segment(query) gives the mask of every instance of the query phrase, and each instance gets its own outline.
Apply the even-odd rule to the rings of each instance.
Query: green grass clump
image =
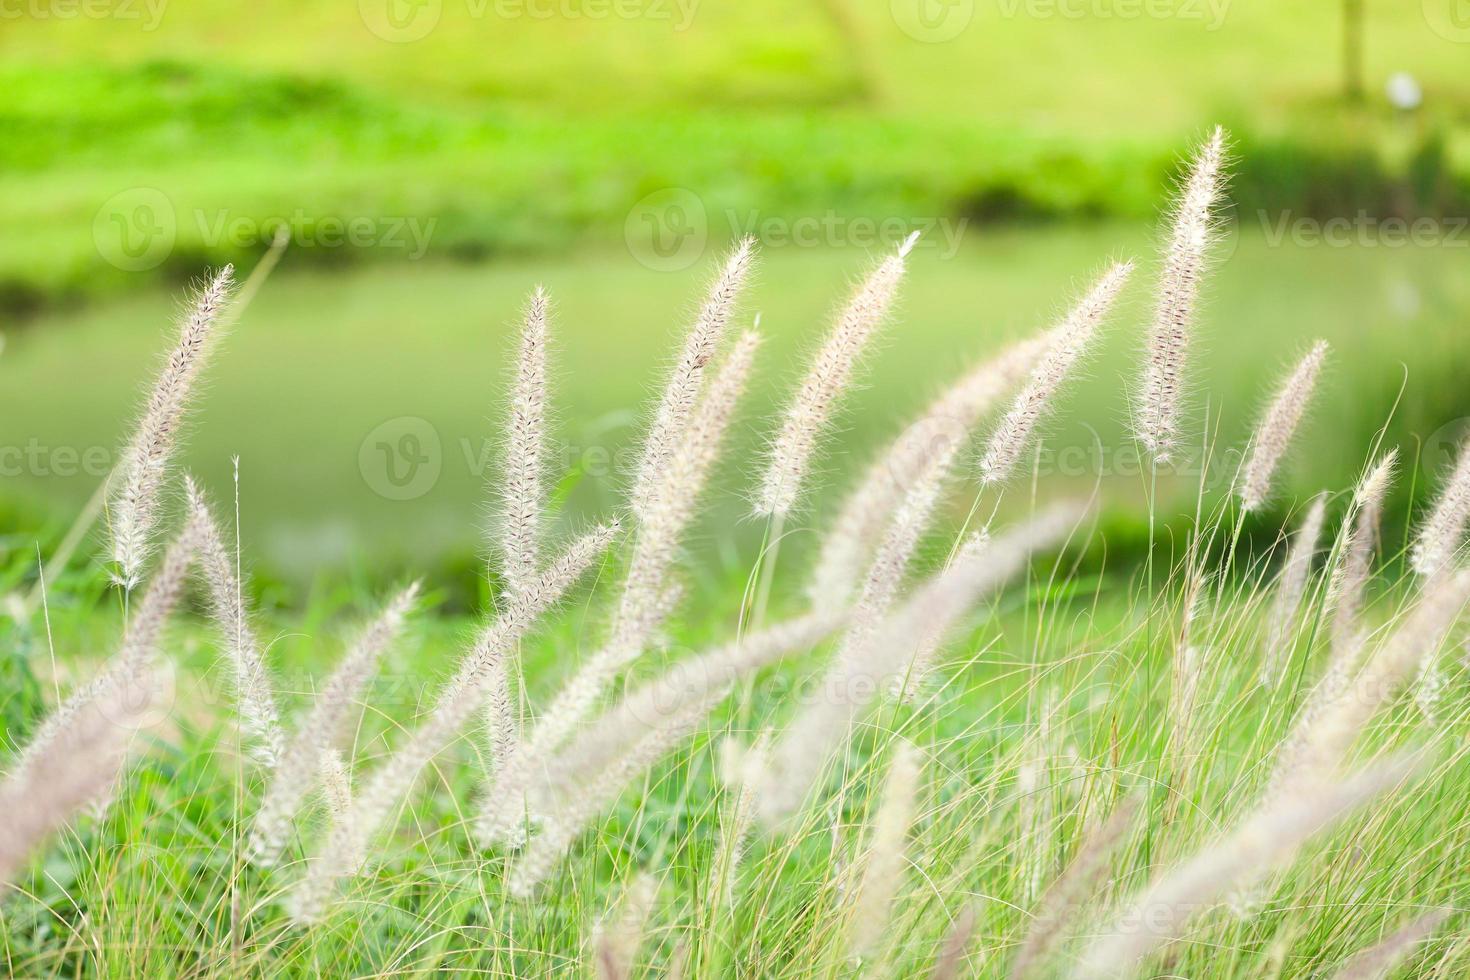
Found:
[[[587,935],[631,872],[657,866],[662,886],[640,965],[658,975],[686,956],[698,975],[846,975],[842,866],[854,859],[890,740],[901,733],[930,756],[901,902],[876,968],[887,976],[923,974],[955,916],[968,904],[979,912],[970,970],[1000,977],[1044,883],[1067,866],[1090,828],[1131,792],[1146,804],[1106,886],[1099,907],[1212,837],[1251,803],[1286,723],[1309,689],[1318,656],[1301,649],[1278,689],[1258,687],[1260,585],[1225,590],[1199,628],[1209,651],[1196,724],[1203,734],[1198,754],[1184,761],[1166,753],[1169,650],[1147,636],[1172,620],[1176,607],[1150,604],[1141,582],[1117,571],[1057,593],[1042,566],[1031,585],[1016,588],[982,611],[941,667],[942,685],[922,709],[884,712],[831,768],[819,805],[787,836],[754,841],[737,876],[737,904],[723,913],[711,893],[710,866],[730,799],[716,778],[719,741],[784,717],[794,684],[820,667],[811,659],[755,679],[691,743],[626,791],[536,903],[517,903],[502,894],[503,859],[476,854],[467,827],[484,745],[473,732],[440,760],[363,877],[326,924],[307,932],[292,929],[273,904],[297,874],[322,817],[310,816],[284,865],[267,876],[244,863],[241,839],[260,785],[241,760],[212,640],[190,625],[170,644],[179,656],[175,722],[157,736],[106,819],[81,821],[7,898],[0,938],[8,971],[16,975],[284,975],[473,972],[534,975],[588,968]],[[1167,970],[1190,977],[1300,976],[1326,970],[1426,908],[1466,904],[1455,854],[1470,844],[1463,797],[1470,788],[1470,762],[1454,733],[1470,722],[1463,667],[1454,664],[1437,731],[1453,742],[1409,792],[1392,796],[1334,832],[1275,880],[1254,916],[1240,921],[1225,907],[1209,911],[1167,955]],[[448,672],[467,622],[428,620],[384,668],[350,741],[358,766],[370,768],[425,705],[432,679]],[[298,708],[335,657],[333,635],[371,609],[371,599],[320,595],[303,614],[271,623],[273,671]],[[58,650],[91,649],[115,627],[100,579],[53,598],[52,626]],[[552,688],[585,622],[573,616],[524,649],[533,697]],[[1416,957],[1414,976],[1456,977],[1470,962],[1455,923]],[[730,581],[711,584],[679,635],[697,647],[730,614]],[[1411,704],[1382,719],[1362,752],[1422,736]],[[47,640],[8,626],[6,644],[20,661],[46,670]],[[33,716],[44,708],[33,679],[6,697],[6,716]],[[1039,764],[1040,782],[1023,790],[1018,770]],[[24,740],[23,725],[9,728],[8,741]],[[1050,742],[1037,742],[1043,715]]]

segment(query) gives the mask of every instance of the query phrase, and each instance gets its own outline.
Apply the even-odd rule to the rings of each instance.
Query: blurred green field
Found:
[[[380,4],[272,3],[243,10],[213,3],[165,7],[154,24],[140,2],[130,18],[30,18],[1,33],[0,160],[10,173],[0,197],[0,308],[22,316],[60,301],[129,290],[159,276],[178,281],[205,264],[257,255],[275,222],[290,224],[308,259],[322,264],[415,251],[384,226],[417,221],[436,256],[464,259],[559,252],[580,243],[618,241],[646,195],[673,186],[696,196],[716,231],[729,233],[729,215],[836,216],[920,222],[942,216],[998,220],[1152,216],[1189,142],[1221,120],[1237,138],[1237,203],[1299,213],[1460,214],[1470,200],[1470,169],[1461,165],[1470,100],[1458,35],[1425,10],[1376,6],[1368,12],[1364,104],[1341,105],[1337,6],[1283,8],[1258,1],[1161,0],[1158,17],[1110,3],[1053,7],[1045,0],[923,6],[911,4],[825,0],[792,6],[687,0],[687,24],[676,0],[628,0],[640,16],[596,15],[600,7],[560,0],[547,17],[539,0],[456,0],[415,5],[390,0],[409,24],[434,22],[423,38],[394,44]],[[1424,107],[1407,119],[1387,106],[1383,81],[1407,70],[1424,88]],[[320,229],[356,221],[369,226],[361,241],[331,245]],[[129,236],[140,235],[146,255],[127,254]]]
[[[1146,6],[1118,0],[991,0],[930,3],[913,0],[745,0],[627,0],[616,5],[590,0],[366,0],[359,2],[265,0],[247,7],[214,1],[166,5],[155,17],[145,2],[132,5],[136,18],[31,19],[0,36],[6,63],[102,62],[124,65],[161,56],[202,65],[340,78],[393,97],[475,104],[505,100],[576,110],[622,111],[643,106],[861,106],[881,114],[966,120],[1091,136],[1178,134],[1235,108],[1266,115],[1337,91],[1340,75],[1340,4],[1323,2],[1285,6],[1262,0],[1171,0]],[[1461,40],[1450,18],[1431,4],[1366,5],[1366,84],[1375,95],[1391,72],[1409,70],[1420,78],[1432,100],[1464,103],[1470,96]]]
[[[529,286],[545,280],[560,303],[567,519],[606,512],[621,501],[617,454],[632,444],[644,397],[718,246],[743,230],[763,238],[768,258],[753,300],[773,341],[743,451],[756,447],[779,394],[847,281],[911,228],[927,229],[902,313],[828,465],[834,480],[960,365],[1055,314],[1080,279],[1121,251],[1153,259],[1152,229],[1190,142],[1217,120],[1232,128],[1235,161],[1228,220],[1241,227],[1239,249],[1213,286],[1201,378],[1222,450],[1239,443],[1272,372],[1316,334],[1338,342],[1327,413],[1342,429],[1304,451],[1294,490],[1346,483],[1409,375],[1393,438],[1429,438],[1470,411],[1452,365],[1463,356],[1463,251],[1450,223],[1423,247],[1331,246],[1276,232],[1280,221],[1461,215],[1470,204],[1470,168],[1461,165],[1470,100],[1458,35],[1430,9],[1374,7],[1368,11],[1364,103],[1341,104],[1337,5],[1198,4],[1051,6],[1031,0],[935,5],[824,0],[807,4],[521,5],[515,0],[383,4],[133,5],[103,17],[34,17],[0,24],[0,310],[8,348],[0,362],[0,446],[26,457],[3,478],[8,528],[64,523],[87,498],[124,430],[185,283],[213,263],[255,263],[279,223],[291,229],[287,262],[221,354],[187,462],[222,490],[238,452],[251,553],[283,574],[393,560],[471,563],[510,324]],[[1054,437],[1058,468],[1083,483],[1103,469],[1120,495],[1140,491],[1123,466],[1083,461],[1092,446],[1121,447],[1133,353],[1149,300],[1141,280],[1105,354]],[[425,438],[420,418],[437,444],[438,478],[402,501],[363,476]],[[1382,95],[1385,78],[1403,69],[1423,83],[1425,106],[1412,116],[1394,113]]]
[[[545,283],[555,299],[558,434],[569,476],[561,491],[568,523],[617,510],[647,398],[714,257],[705,260],[680,273],[652,271],[622,252],[587,251],[554,261],[504,260],[480,266],[409,262],[335,274],[292,273],[290,256],[219,352],[184,460],[220,495],[229,495],[232,455],[239,454],[246,553],[272,571],[299,579],[333,568],[473,566],[487,475],[494,472],[507,355],[519,306],[533,283]],[[1460,313],[1470,301],[1462,249],[1280,245],[1249,227],[1232,240],[1206,302],[1196,400],[1217,456],[1206,474],[1190,468],[1165,483],[1188,496],[1202,480],[1222,492],[1267,388],[1313,335],[1329,338],[1335,349],[1314,421],[1294,457],[1283,502],[1352,482],[1379,428],[1393,416],[1390,437],[1412,459],[1428,439],[1424,472],[1437,472],[1470,407],[1457,374],[1468,353]],[[901,304],[824,464],[834,484],[961,367],[1003,342],[1044,325],[1109,256],[1137,255],[1145,264],[1085,381],[1067,394],[1040,465],[1050,487],[1101,488],[1122,511],[1134,513],[1143,488],[1125,431],[1127,398],[1150,302],[1153,238],[1144,226],[1097,227],[967,234],[951,258],[939,238],[918,248]],[[100,461],[126,434],[141,384],[164,345],[178,297],[161,289],[79,313],[47,316],[12,338],[0,364],[0,445],[13,448],[6,488],[29,502],[14,522],[26,528],[40,513],[61,524],[78,510],[100,478],[82,471],[89,452]],[[736,489],[717,500],[709,531],[721,537],[759,532],[741,519],[748,460],[848,282],[870,262],[864,249],[766,248],[745,316],[760,312],[768,343],[726,485]],[[69,449],[74,476],[56,476],[55,452]],[[36,446],[40,464],[20,460],[18,449]],[[85,379],[85,398],[61,379]],[[10,546],[33,549],[33,537],[17,536]]]

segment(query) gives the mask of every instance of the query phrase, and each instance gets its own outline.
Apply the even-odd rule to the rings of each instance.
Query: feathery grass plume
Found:
[[[227,265],[203,287],[180,327],[179,336],[147,400],[138,428],[122,454],[116,477],[121,481],[113,493],[109,508],[110,551],[117,581],[129,592],[138,584],[157,523],[161,490],[194,385],[208,352],[215,326],[225,307],[233,280],[233,267]]]
[[[1171,667],[1171,680],[1167,713],[1169,721],[1169,751],[1176,778],[1182,777],[1196,756],[1201,725],[1198,717],[1205,653],[1194,641],[1194,626],[1203,608],[1210,577],[1199,564],[1191,562],[1183,598],[1183,608],[1180,627],[1175,642]]]
[[[1372,565],[1383,501],[1392,480],[1398,450],[1390,450],[1360,482],[1354,497],[1355,511],[1354,523],[1345,544],[1343,558],[1333,577],[1329,591],[1333,601],[1334,615],[1331,632],[1334,662],[1342,661],[1342,669],[1348,670],[1355,661],[1359,644],[1359,619],[1366,589],[1372,576]]]
[[[10,882],[35,850],[82,808],[108,793],[120,777],[131,742],[158,696],[158,682],[152,671],[144,670],[135,685],[111,687],[74,709],[47,742],[37,747],[29,765],[15,771],[0,784],[0,870],[0,885]]]
[[[511,591],[522,589],[535,581],[540,565],[540,542],[544,494],[543,477],[547,430],[547,379],[548,299],[545,290],[538,286],[531,296],[524,317],[507,423],[508,437],[501,484],[498,491],[500,498],[498,548],[501,571]]]
[[[685,433],[703,389],[706,368],[716,356],[754,262],[756,239],[746,236],[739,243],[715,279],[685,340],[685,344],[668,378],[646,439],[631,499],[635,515],[644,520],[643,507],[662,496],[656,489],[664,482],[663,469],[685,441]]]
[[[1242,472],[1239,493],[1243,509],[1248,513],[1261,507],[1269,495],[1273,477],[1306,411],[1328,350],[1327,342],[1318,340],[1297,365],[1278,390],[1254,434],[1251,453]]]
[[[918,238],[917,232],[908,237],[895,254],[883,260],[854,293],[817,353],[786,411],[780,429],[767,454],[767,467],[757,497],[755,510],[758,516],[787,516],[796,505],[820,438],[830,425],[832,414],[851,384],[852,377],[867,346],[888,315],[904,274],[906,258]]]
[[[1181,778],[1196,755],[1200,726],[1197,714],[1199,707],[1198,701],[1204,667],[1204,651],[1190,643],[1175,648],[1171,666],[1171,681],[1168,707],[1169,729],[1169,753],[1175,775]]]
[[[886,935],[892,906],[901,889],[904,869],[907,863],[906,842],[916,815],[922,762],[919,751],[908,741],[899,739],[884,784],[880,805],[874,817],[864,865],[854,898],[854,905],[849,925],[849,954],[857,958],[877,951]]]
[[[1022,757],[1017,767],[1015,781],[1018,819],[1017,840],[1021,842],[1018,874],[1026,884],[1025,894],[1033,899],[1039,898],[1050,867],[1051,853],[1051,813],[1054,793],[1050,778],[1054,744],[1053,731],[1056,708],[1056,697],[1049,692],[1044,695],[1037,724],[1024,740]]]
[[[855,654],[890,609],[902,585],[913,557],[930,525],[952,463],[960,447],[956,444],[940,450],[925,462],[896,510],[872,560],[853,613],[853,621],[844,637],[838,659],[845,659]],[[904,677],[893,678],[894,689],[902,686]]]
[[[491,782],[516,751],[520,736],[518,712],[512,695],[510,671],[503,660],[491,667],[486,685],[485,712],[485,722],[488,740],[487,774]]]
[[[334,743],[341,737],[350,712],[377,671],[383,653],[401,633],[408,614],[418,594],[419,585],[415,582],[389,602],[380,615],[361,633],[321,689],[309,713],[301,720],[261,798],[247,845],[247,855],[254,864],[267,868],[276,862],[287,841],[294,818],[318,776],[326,773],[331,756],[335,754]]]
[[[1272,869],[1287,864],[1305,842],[1372,799],[1402,784],[1414,771],[1408,761],[1401,759],[1373,764],[1342,781],[1322,785],[1313,792],[1286,797],[1245,817],[1238,825],[1150,884],[1124,908],[1113,924],[1086,948],[1073,975],[1090,980],[1135,976],[1142,959],[1161,944],[1179,938],[1194,913],[1215,902],[1233,885],[1250,883]]]
[[[602,980],[628,980],[632,976],[639,952],[643,945],[657,893],[657,882],[651,874],[639,873],[628,883],[620,900],[610,916],[597,924],[592,940],[596,976]]]
[[[967,952],[973,937],[977,920],[974,906],[967,904],[959,912],[946,936],[930,973],[930,980],[954,980],[959,976]]]
[[[1452,565],[1461,545],[1466,523],[1470,518],[1470,439],[1461,448],[1459,460],[1434,509],[1416,537],[1410,556],[1410,565],[1421,577],[1431,580],[1445,573]],[[1432,725],[1437,722],[1436,708],[1447,682],[1437,658],[1426,658],[1414,688],[1415,700],[1427,722]]]
[[[1317,553],[1326,513],[1326,497],[1320,494],[1314,500],[1291,543],[1276,590],[1265,651],[1258,680],[1263,686],[1274,687],[1278,685],[1287,659],[1287,650],[1295,633],[1313,562]]]
[[[350,810],[352,798],[351,776],[340,751],[335,748],[329,748],[322,753],[320,772],[323,798],[333,819],[342,819]]]
[[[952,437],[932,442],[927,453],[916,453],[908,460],[910,481],[888,520],[888,527],[880,540],[863,582],[851,623],[838,658],[847,658],[862,643],[892,606],[924,535],[928,532],[953,464],[963,445],[962,438]],[[911,672],[905,671],[891,681],[893,694],[902,693]],[[999,385],[992,381],[992,389],[998,394]]]
[[[191,516],[166,551],[160,564],[150,577],[141,599],[132,611],[120,647],[97,675],[62,701],[40,724],[28,744],[19,754],[14,769],[17,774],[24,772],[48,751],[51,742],[64,730],[78,710],[101,696],[118,690],[147,689],[163,631],[186,587],[189,570],[200,548],[204,531],[198,521]]]
[[[1136,795],[1124,799],[1100,827],[1082,844],[1072,862],[1045,892],[1008,973],[1012,980],[1021,980],[1037,974],[1055,948],[1063,930],[1074,922],[1082,905],[1088,901],[1107,872],[1111,858],[1134,824],[1142,799]]]
[[[1216,239],[1214,209],[1223,189],[1224,130],[1217,126],[1210,138],[1197,152],[1189,176],[1174,207],[1174,221],[1163,265],[1144,364],[1142,383],[1135,410],[1134,427],[1136,436],[1154,462],[1167,463],[1177,449],[1181,431],[1184,382],[1200,286],[1211,247]]]
[[[1425,660],[1413,688],[1415,702],[1427,725],[1431,726],[1439,725],[1438,705],[1449,682],[1438,657],[1432,657]]]
[[[1334,691],[1313,692],[1280,751],[1267,796],[1283,795],[1289,785],[1297,793],[1307,783],[1327,778],[1342,764],[1355,740],[1377,711],[1397,694],[1441,644],[1470,601],[1470,569],[1441,579],[1425,592],[1405,621],[1385,640],[1351,682]]]
[[[1350,958],[1334,976],[1334,980],[1383,980],[1422,942],[1431,936],[1449,916],[1451,910],[1441,908],[1418,917],[1378,943],[1361,951]]]
[[[1418,575],[1429,577],[1438,574],[1450,565],[1460,547],[1467,523],[1470,519],[1470,438],[1461,446],[1457,463],[1434,508],[1420,528],[1411,552],[1411,566]]]
[[[542,482],[547,434],[547,384],[548,296],[539,285],[532,294],[524,318],[508,422],[509,435],[501,490],[501,530],[499,544],[502,572],[512,593],[534,582],[540,568],[540,537],[544,499]],[[508,758],[520,736],[510,690],[510,672],[502,661],[493,667],[487,684],[486,725],[490,743],[490,776]]]
[[[615,801],[627,784],[655,764],[694,731],[710,709],[727,695],[727,688],[719,688],[700,700],[662,718],[632,748],[595,776],[547,810],[540,833],[533,838],[511,871],[507,887],[511,895],[519,899],[530,898],[538,887],[555,869],[590,822]]]
[[[1071,310],[1061,324],[1050,332],[1051,344],[1039,360],[1026,383],[992,433],[979,465],[982,484],[989,485],[1004,481],[1024,454],[1034,432],[1058,391],[1088,348],[1134,268],[1131,261],[1115,262]]]
[[[1008,389],[1020,383],[1045,348],[1048,338],[1043,335],[1013,344],[997,356],[982,362],[945,391],[880,454],[844,501],[839,514],[822,541],[820,553],[806,591],[813,608],[839,608],[848,603],[858,585],[863,568],[897,506],[913,482],[913,475],[932,455],[949,452],[969,438],[979,420]]]
[[[857,722],[906,667],[917,639],[930,635],[944,636],[985,592],[999,587],[1022,569],[1031,552],[1058,541],[1074,527],[1082,512],[1076,505],[1061,504],[982,545],[972,538],[948,568],[934,575],[873,631],[869,639],[845,658],[837,658],[823,682],[822,695],[808,703],[773,749],[769,764],[753,775],[758,781],[759,820],[770,828],[794,812],[812,789],[832,753],[844,742]]]
[[[567,792],[613,763],[615,758],[660,725],[665,717],[679,712],[767,666],[793,655],[808,651],[844,621],[841,614],[815,613],[777,624],[673,665],[664,674],[635,688],[588,725],[545,767],[544,785],[534,795]]]
[[[681,446],[662,464],[659,483],[651,490],[651,501],[639,518],[632,555],[607,643],[563,687],[530,735],[529,754],[542,757],[560,745],[596,705],[609,683],[640,654],[671,607],[669,574],[678,556],[680,541],[691,520],[747,380],[761,339],[754,331],[742,334],[711,381],[707,392],[686,424]]]
[[[753,828],[755,811],[755,787],[745,775],[745,756],[750,753],[760,760],[767,749],[766,739],[759,737],[746,753],[733,738],[727,738],[721,745],[722,780],[730,791],[731,802],[727,812],[722,815],[718,840],[712,864],[712,881],[705,901],[712,901],[722,910],[729,911],[735,907],[739,872]]]
[[[613,523],[585,534],[552,562],[532,586],[513,596],[493,622],[483,627],[454,675],[442,690],[428,716],[362,786],[345,818],[334,824],[332,831],[288,902],[293,919],[302,925],[318,920],[333,897],[339,882],[358,873],[367,857],[369,847],[400,801],[409,793],[425,766],[452,741],[480,703],[488,672],[509,653],[542,613],[563,596],[611,543],[618,529]]]
[[[258,640],[246,614],[242,587],[213,515],[203,494],[190,476],[184,476],[188,510],[202,529],[199,557],[214,619],[227,646],[233,672],[240,727],[250,743],[251,753],[257,762],[268,769],[276,766],[284,749],[284,739],[272,685]]]
[[[894,677],[889,686],[889,693],[904,702],[911,704],[916,702],[935,666],[934,661],[946,638],[946,630],[926,625],[912,641],[912,653],[904,669]],[[982,528],[970,538],[964,547],[975,553],[980,553],[990,546],[990,533],[988,528]]]

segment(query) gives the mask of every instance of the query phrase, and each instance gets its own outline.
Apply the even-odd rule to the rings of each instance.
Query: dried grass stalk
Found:
[[[1450,566],[1461,545],[1466,525],[1470,518],[1470,439],[1461,446],[1457,464],[1442,491],[1433,510],[1420,529],[1411,552],[1411,568],[1421,576],[1431,577],[1439,574]]]
[[[705,372],[718,353],[754,263],[756,241],[748,237],[741,240],[717,276],[686,337],[684,345],[667,381],[648,433],[631,498],[635,514],[643,521],[643,508],[658,499],[664,468],[686,440],[686,431],[704,388]]]
[[[1009,974],[1012,980],[1021,980],[1037,974],[1055,948],[1064,929],[1074,924],[1082,905],[1089,900],[1108,870],[1111,858],[1133,826],[1141,805],[1141,797],[1135,796],[1125,799],[1107,819],[1079,849],[1071,864],[1047,890],[1016,954]]]
[[[1137,437],[1155,463],[1166,464],[1173,458],[1181,438],[1185,379],[1200,288],[1211,249],[1217,237],[1214,211],[1223,189],[1224,130],[1217,126],[1208,141],[1199,149],[1181,193],[1174,206],[1173,225],[1164,259],[1155,310],[1147,345],[1142,383],[1135,410],[1134,427]]]
[[[1164,943],[1181,937],[1188,922],[1234,886],[1248,884],[1270,870],[1289,862],[1301,845],[1370,800],[1402,784],[1413,771],[1409,762],[1398,760],[1373,765],[1343,781],[1322,785],[1317,791],[1280,800],[1247,816],[1239,825],[1151,883],[1082,954],[1074,975],[1089,980],[1134,976],[1143,958]]]
[[[112,686],[72,711],[47,741],[36,747],[29,765],[14,772],[0,784],[0,868],[0,884],[11,882],[31,854],[80,810],[111,791],[121,775],[134,735],[145,721],[159,694],[157,678],[148,671],[130,686]]]
[[[1384,980],[1405,959],[1413,952],[1414,947],[1430,937],[1450,915],[1450,909],[1437,909],[1415,919],[1381,941],[1351,957],[1334,976],[1334,980]]]
[[[364,784],[344,819],[338,822],[288,901],[292,917],[301,924],[319,920],[342,880],[358,873],[365,861],[372,841],[413,786],[425,766],[452,741],[480,704],[488,674],[549,606],[557,602],[613,540],[618,528],[611,524],[584,535],[546,569],[534,585],[513,597],[494,621],[483,628],[426,718]]]
[[[150,578],[141,600],[131,612],[120,648],[96,676],[62,701],[40,725],[27,746],[19,753],[14,772],[24,772],[49,751],[50,744],[70,723],[74,715],[86,705],[105,695],[112,696],[116,691],[146,690],[151,680],[163,632],[185,589],[189,570],[200,548],[204,532],[197,520],[190,519],[165,553],[162,562]]]
[[[1051,340],[1049,334],[1016,343],[997,356],[979,365],[942,394],[884,450],[845,499],[834,524],[825,536],[806,592],[814,608],[843,608],[853,597],[865,566],[897,507],[914,483],[914,476],[931,457],[950,454],[967,440],[982,417],[1008,389],[1021,382]]]
[[[260,800],[247,845],[247,856],[258,866],[273,866],[287,842],[293,820],[318,777],[324,775],[354,705],[377,672],[383,653],[397,639],[419,591],[417,582],[396,596],[378,617],[357,639],[324,685],[287,746]]]
[[[1316,382],[1328,350],[1327,342],[1318,340],[1302,359],[1278,390],[1256,430],[1251,451],[1241,475],[1239,494],[1245,512],[1254,511],[1263,505],[1269,495],[1273,478],[1309,405]]]
[[[773,748],[769,765],[758,774],[759,820],[769,827],[792,814],[810,791],[833,752],[844,743],[853,726],[906,669],[916,643],[929,636],[946,634],[981,595],[999,586],[1021,570],[1032,551],[1055,543],[1073,527],[1081,514],[1075,505],[1060,505],[981,546],[977,540],[964,547],[950,567],[932,577],[907,601],[874,630],[868,640],[845,658],[837,658],[824,681],[821,694],[800,712]]]
[[[502,477],[499,487],[499,533],[496,542],[502,574],[512,592],[526,587],[535,581],[540,569],[541,532],[543,523],[545,454],[548,435],[547,402],[548,297],[543,288],[537,287],[531,296],[523,320],[516,370],[511,394],[507,427],[508,434]]]
[[[1132,261],[1113,264],[1051,333],[1052,343],[1036,365],[1027,383],[993,431],[979,465],[981,480],[986,485],[1002,482],[1008,478],[1026,451],[1036,430],[1063,385],[1087,350],[1133,270]]]
[[[1314,560],[1318,551],[1326,513],[1326,497],[1319,495],[1313,502],[1292,540],[1277,586],[1259,679],[1262,686],[1275,687],[1279,683],[1299,621],[1301,608]]]
[[[905,241],[896,254],[886,258],[856,290],[818,351],[786,412],[768,455],[766,471],[756,498],[756,515],[787,517],[796,506],[820,439],[831,424],[833,412],[848,391],[861,358],[892,306],[904,273],[906,257],[917,239],[917,232]]]
[[[189,512],[202,529],[199,558],[208,593],[212,615],[220,630],[229,652],[241,729],[250,744],[252,756],[268,770],[277,764],[283,751],[284,739],[272,684],[257,637],[250,624],[244,604],[243,587],[207,502],[195,482],[187,475],[184,480]]]
[[[697,505],[749,376],[760,341],[759,335],[748,331],[735,344],[685,427],[682,447],[665,461],[650,504],[642,509],[632,554],[608,641],[563,687],[531,733],[526,752],[533,757],[544,757],[560,745],[595,707],[612,680],[640,655],[668,612],[674,590],[668,578],[678,556],[680,542],[697,509]]]
[[[112,494],[108,510],[111,556],[118,582],[129,592],[139,583],[159,518],[160,494],[195,384],[207,356],[217,324],[227,304],[233,280],[233,267],[227,265],[205,284],[181,324],[179,336],[147,400],[138,426],[124,451],[114,477],[118,482]]]
[[[908,861],[906,850],[907,839],[916,815],[922,762],[919,750],[906,740],[899,740],[890,763],[878,809],[874,817],[864,865],[855,893],[853,910],[849,925],[849,949],[852,956],[865,956],[881,948],[887,932],[892,908],[902,886],[903,874]]]

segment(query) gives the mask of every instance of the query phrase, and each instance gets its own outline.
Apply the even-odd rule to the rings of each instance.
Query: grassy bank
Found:
[[[1053,220],[1150,219],[1176,174],[1180,151],[1211,117],[1177,131],[1128,136],[1051,131],[977,117],[897,116],[860,105],[675,108],[627,106],[596,113],[519,102],[423,104],[337,80],[255,73],[184,62],[153,62],[131,67],[0,68],[0,124],[11,137],[0,148],[0,162],[9,171],[0,216],[0,304],[14,316],[161,281],[176,285],[205,265],[253,260],[283,225],[297,247],[293,262],[331,268],[358,261],[430,258],[466,261],[620,243],[649,257],[696,237],[717,242],[745,232],[838,246],[899,239],[910,229],[969,223],[978,227]],[[1315,104],[1302,106],[1285,124],[1228,112],[1239,162],[1232,207],[1250,221],[1261,211],[1291,219],[1365,214],[1372,220],[1463,214],[1470,197],[1465,172],[1454,163],[1458,129],[1439,111],[1409,122],[1372,108],[1353,110]]]

